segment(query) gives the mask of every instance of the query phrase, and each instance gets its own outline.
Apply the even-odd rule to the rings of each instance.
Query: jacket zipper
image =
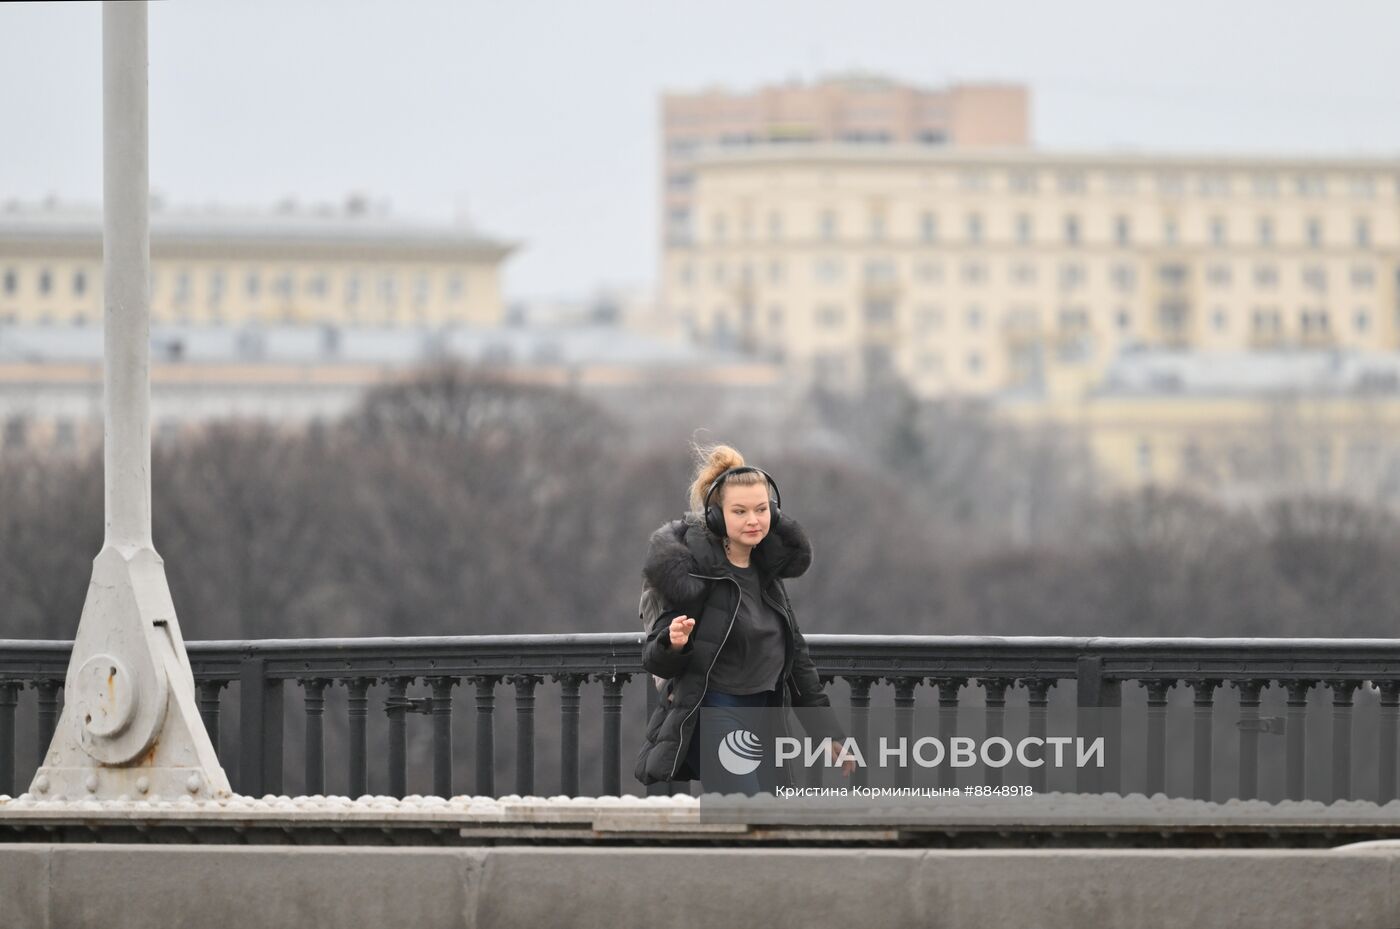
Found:
[[[731,616],[724,636],[719,647],[707,668],[700,698],[692,709],[681,722],[679,732],[681,743],[684,743],[684,727],[691,717],[700,707],[707,691],[709,676],[725,643],[734,623],[741,601],[736,600],[735,608]],[[689,576],[710,580],[731,580],[739,589],[739,596],[742,597],[742,589],[737,580],[731,576],[710,577],[688,572]],[[678,766],[681,753],[679,744],[668,780],[673,780]]]
[[[796,649],[795,641],[796,637],[795,629],[793,624],[790,610],[784,604],[780,604],[769,598],[765,591],[764,596],[765,601],[782,613],[788,625],[789,632],[794,644],[794,654]],[[792,682],[794,690],[796,690],[800,697],[802,694],[794,678]]]

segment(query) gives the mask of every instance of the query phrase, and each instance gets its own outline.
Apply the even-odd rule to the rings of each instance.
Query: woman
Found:
[[[745,466],[743,457],[728,445],[698,450],[700,461],[690,491],[691,511],[654,531],[642,574],[665,606],[649,629],[643,652],[643,667],[664,681],[660,704],[651,716],[634,772],[641,783],[701,779],[704,792],[752,794],[794,784],[785,765],[774,771],[772,747],[775,735],[788,735],[785,707],[792,706],[813,741],[829,736],[833,761],[846,737],[830,705],[788,601],[782,579],[803,575],[812,562],[811,546],[799,523],[781,510],[776,482],[760,469]],[[744,770],[756,756],[755,745],[765,757],[756,770]],[[847,759],[841,768],[848,777],[855,761]],[[761,707],[783,708],[777,711],[755,712]]]

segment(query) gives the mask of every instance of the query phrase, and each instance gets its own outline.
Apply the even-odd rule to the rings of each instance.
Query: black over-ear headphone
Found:
[[[766,479],[772,492],[770,496],[770,533],[776,530],[780,523],[781,515],[781,496],[776,483],[771,476],[763,469],[751,466],[742,466],[728,469],[716,477],[705,494],[705,522],[707,527],[717,538],[724,539],[727,535],[726,524],[721,507],[710,503],[711,498],[730,475],[738,473],[751,472],[762,474]]]

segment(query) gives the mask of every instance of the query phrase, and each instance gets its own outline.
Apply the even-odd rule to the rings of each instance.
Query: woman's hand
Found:
[[[673,649],[679,649],[684,647],[695,624],[695,620],[682,615],[673,618],[669,628],[670,644]]]
[[[839,758],[844,743],[833,740],[828,743],[831,760],[835,763]],[[854,757],[847,757],[842,763],[842,768],[843,776],[849,777],[856,767],[856,761]]]

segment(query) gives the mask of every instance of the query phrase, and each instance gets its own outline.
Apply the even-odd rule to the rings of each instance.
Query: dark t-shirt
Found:
[[[738,581],[742,592],[735,620],[710,672],[709,689],[732,694],[752,694],[777,688],[786,655],[785,618],[762,598],[758,573],[753,565],[743,568],[730,564],[727,568]]]

